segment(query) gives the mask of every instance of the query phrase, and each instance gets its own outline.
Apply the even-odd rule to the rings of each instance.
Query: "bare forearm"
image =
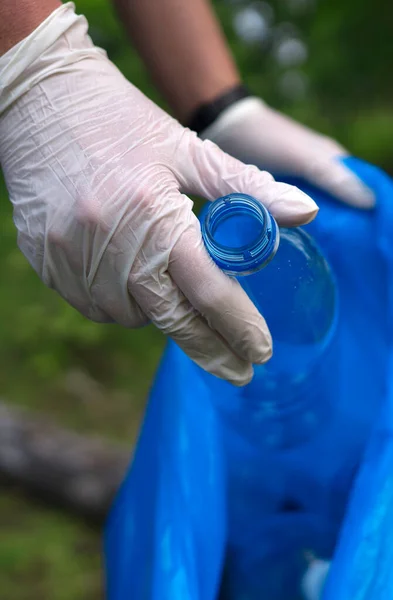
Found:
[[[13,46],[26,37],[61,4],[59,0],[0,0],[0,55],[4,54]]]
[[[148,68],[155,82],[165,97],[177,117],[184,122],[199,105],[212,100],[238,83],[240,78],[222,32],[208,0],[113,0],[137,49]]]

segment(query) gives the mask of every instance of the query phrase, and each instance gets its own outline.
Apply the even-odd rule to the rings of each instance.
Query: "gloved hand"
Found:
[[[348,155],[347,151],[335,141],[315,132],[270,108],[258,98],[250,97],[238,101],[222,112],[213,124],[204,130],[200,136],[204,139],[210,139],[220,146],[226,152],[248,164],[253,164],[272,173],[278,178],[282,176],[293,176],[300,177],[331,194],[342,201],[359,208],[371,208],[375,202],[374,194],[339,159]]]
[[[74,4],[70,3],[59,8],[30,35],[0,59],[0,159],[12,203],[20,248],[43,281],[89,319],[101,322],[116,322],[128,328],[140,327],[150,321],[171,337],[203,368],[238,385],[246,384],[252,377],[252,363],[263,363],[271,356],[271,339],[266,323],[236,281],[223,274],[208,257],[202,242],[199,223],[192,211],[192,201],[184,194],[195,194],[211,200],[234,191],[249,193],[264,202],[280,223],[291,226],[307,222],[318,212],[315,203],[297,188],[274,182],[271,175],[245,165],[225,154],[210,142],[203,142],[160,109],[128,82],[87,35],[87,20],[74,14]]]

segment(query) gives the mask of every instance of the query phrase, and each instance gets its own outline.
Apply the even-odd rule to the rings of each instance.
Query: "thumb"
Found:
[[[294,186],[275,181],[272,175],[253,166],[244,164],[221,150],[213,143],[208,140],[201,140],[191,131],[185,130],[180,143],[176,168],[176,175],[184,192],[188,194],[195,194],[210,200],[235,192],[244,193],[251,195],[263,203],[280,225],[289,227],[305,224],[313,220],[319,210],[316,203],[306,194]]]

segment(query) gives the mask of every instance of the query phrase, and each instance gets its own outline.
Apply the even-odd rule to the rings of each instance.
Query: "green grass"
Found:
[[[99,600],[102,596],[100,546],[100,540],[97,532],[79,522],[75,521],[60,513],[40,506],[17,495],[5,492],[0,495],[0,529],[1,533],[0,554],[0,597],[5,600]]]
[[[10,205],[0,181],[0,395],[10,403],[45,413],[62,425],[90,433],[101,434],[131,446],[135,440],[146,397],[164,342],[163,337],[152,327],[132,332],[113,325],[101,325],[90,322],[83,318],[52,291],[44,287],[17,248],[15,230],[12,222]],[[101,596],[102,572],[100,558],[101,535],[97,529],[91,530],[73,517],[31,502],[10,491],[0,491],[0,598],[6,600],[98,600]]]
[[[134,443],[146,396],[164,341],[153,328],[132,332],[113,326],[102,326],[86,321],[52,292],[42,285],[17,248],[10,207],[3,189],[0,195],[0,394],[10,403],[45,413],[65,426],[122,440],[130,446]],[[101,596],[101,535],[97,529],[92,530],[71,516],[34,503],[12,491],[0,491],[0,598],[7,600],[98,600]]]
[[[47,414],[62,425],[90,433],[101,434],[131,446],[135,440],[146,397],[164,342],[163,337],[152,327],[132,332],[113,325],[101,325],[90,322],[83,318],[52,291],[44,287],[17,248],[15,230],[12,222],[10,205],[0,181],[0,393],[9,403]],[[73,517],[25,499],[15,491],[0,491],[0,598],[6,600],[97,600],[102,597],[101,536],[97,529],[92,530]]]

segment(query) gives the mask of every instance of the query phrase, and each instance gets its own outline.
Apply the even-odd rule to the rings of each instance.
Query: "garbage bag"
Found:
[[[202,371],[172,341],[168,344],[154,381],[134,458],[109,516],[105,536],[107,595],[109,600],[301,600],[301,583],[310,554],[329,560],[334,554],[341,528],[345,522],[325,591],[326,600],[348,600],[352,595],[338,594],[337,589],[350,575],[360,591],[365,568],[376,575],[368,584],[368,595],[352,596],[356,599],[380,600],[382,593],[371,594],[382,561],[387,575],[393,554],[386,541],[375,550],[374,545],[383,538],[381,529],[388,523],[379,512],[379,500],[393,492],[383,489],[388,472],[384,456],[391,453],[390,428],[393,424],[391,367],[393,331],[392,327],[393,253],[393,181],[378,169],[353,157],[345,162],[375,193],[378,203],[373,211],[362,211],[343,205],[302,181],[288,180],[312,195],[321,208],[317,219],[306,228],[322,249],[336,276],[340,305],[338,324],[332,348],[334,369],[321,369],[310,385],[330,390],[333,409],[320,432],[302,445],[283,450],[257,444],[226,415],[239,404],[239,389]],[[363,534],[371,531],[367,542],[358,550]],[[355,491],[346,517],[351,489]]]
[[[393,251],[392,247],[393,197],[392,180],[380,172],[366,165],[360,164],[359,174],[376,190],[380,206],[378,208],[379,217],[376,223],[377,242],[380,256],[385,268],[384,290],[378,293],[384,293],[387,299],[387,310],[383,323],[378,319],[372,320],[373,327],[385,327],[388,343],[387,354],[385,358],[386,370],[382,400],[378,397],[377,405],[381,407],[378,418],[374,420],[371,435],[354,485],[331,571],[322,600],[385,600],[393,596],[393,546],[391,538],[393,523],[393,356],[392,348],[393,324]],[[374,364],[370,362],[369,366],[371,378]]]

